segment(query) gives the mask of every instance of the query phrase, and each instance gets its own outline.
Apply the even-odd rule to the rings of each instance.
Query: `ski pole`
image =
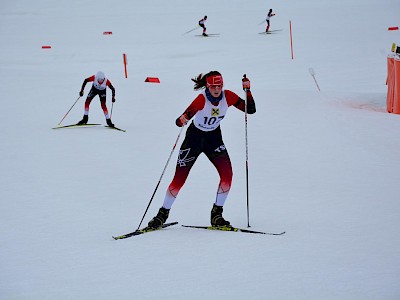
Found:
[[[72,109],[80,98],[82,97],[80,95],[78,98],[68,111],[58,124],[58,126],[60,126],[62,122]]]
[[[313,68],[309,68],[309,72],[311,76],[312,76],[317,87],[320,92],[320,88],[315,77],[316,74]]]
[[[184,35],[193,31],[201,27],[199,26],[196,27],[182,34],[183,35]]]
[[[158,188],[161,182],[163,176],[165,172],[171,158],[179,139],[184,127],[186,126],[182,126],[177,137],[174,145],[169,156],[164,168],[161,174],[160,178],[152,195],[147,207],[141,220],[137,229],[138,230],[139,230],[142,223],[152,202]]]
[[[247,209],[247,223],[248,221],[247,227],[250,227],[249,218],[249,191],[248,172],[248,139],[247,126],[248,128],[247,121],[247,103],[248,105],[247,98],[247,90],[245,90],[246,95],[245,100],[245,139],[246,159],[246,189]],[[243,79],[247,79],[246,74],[244,74],[243,77]]]
[[[111,112],[110,115],[110,120],[112,116],[113,106],[114,102],[112,102]]]

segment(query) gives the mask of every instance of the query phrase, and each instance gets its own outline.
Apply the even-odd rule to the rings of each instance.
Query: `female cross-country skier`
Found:
[[[267,16],[266,21],[267,23],[266,32],[268,32],[270,27],[270,19],[272,16],[276,16],[275,15],[272,11],[272,9],[270,9]]]
[[[103,72],[100,71],[95,74],[85,79],[82,85],[81,90],[78,94],[82,97],[84,94],[84,88],[88,82],[93,82],[92,87],[86,99],[84,106],[84,115],[82,120],[77,123],[77,125],[83,125],[88,123],[89,108],[90,104],[93,98],[97,95],[99,96],[102,109],[106,119],[107,125],[111,127],[115,127],[111,120],[108,111],[106,104],[106,88],[109,87],[112,92],[112,102],[115,103],[115,90],[113,86],[109,80],[105,76]]]
[[[199,19],[198,25],[199,23],[199,26],[203,28],[203,32],[202,35],[205,36],[209,36],[206,33],[205,21],[207,20],[207,16],[204,16],[204,18],[200,20]]]
[[[167,190],[162,207],[159,210],[157,214],[147,225],[151,228],[159,228],[166,222],[171,208],[180,190],[184,184],[194,163],[200,154],[204,153],[218,171],[220,179],[215,201],[211,213],[211,226],[230,226],[230,222],[224,219],[222,215],[224,205],[231,187],[233,173],[230,158],[222,138],[220,124],[226,114],[229,107],[234,106],[241,111],[245,111],[246,102],[232,91],[223,89],[223,79],[220,73],[216,71],[212,71],[204,75],[201,74],[191,80],[195,81],[194,90],[199,90],[205,88],[205,90],[197,96],[180,117],[176,119],[176,125],[181,127],[187,124],[189,120],[193,118],[193,120],[187,129],[185,138],[180,148],[176,169],[174,177]],[[243,88],[246,92],[247,102],[247,111],[250,115],[256,112],[255,103],[250,90],[250,82],[247,78],[242,79]]]

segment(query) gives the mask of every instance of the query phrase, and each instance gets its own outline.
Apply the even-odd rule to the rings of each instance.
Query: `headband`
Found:
[[[223,86],[223,79],[221,75],[211,75],[206,78],[207,86],[207,87],[216,85],[220,85]]]

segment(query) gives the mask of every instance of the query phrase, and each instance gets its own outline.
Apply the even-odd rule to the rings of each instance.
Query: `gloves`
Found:
[[[114,103],[116,101],[115,96],[114,94],[112,97],[112,102]]]
[[[84,94],[84,91],[82,89],[79,93],[79,94],[81,98]]]
[[[189,120],[187,118],[185,114],[181,115],[176,121],[176,125],[180,127],[181,127],[187,124]]]
[[[243,90],[248,91],[246,90],[250,90],[250,80],[246,77],[246,73],[243,77],[242,82]]]

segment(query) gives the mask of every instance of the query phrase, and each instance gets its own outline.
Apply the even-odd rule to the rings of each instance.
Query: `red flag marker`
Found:
[[[291,55],[293,61],[294,58],[293,48],[292,33],[292,23],[290,19],[289,23],[290,31],[290,41]]]
[[[396,26],[397,27],[389,27],[388,30],[390,31],[397,30],[400,28]]]
[[[160,82],[159,78],[155,77],[147,77],[145,81],[146,82],[156,83],[160,83]]]
[[[124,70],[125,74],[125,78],[128,78],[127,67],[127,56],[124,52],[123,56]]]
[[[110,31],[105,31],[107,32],[103,32],[103,35],[112,35],[112,32]]]
[[[45,45],[41,47],[43,48],[41,49],[51,49],[51,46],[47,45]]]

